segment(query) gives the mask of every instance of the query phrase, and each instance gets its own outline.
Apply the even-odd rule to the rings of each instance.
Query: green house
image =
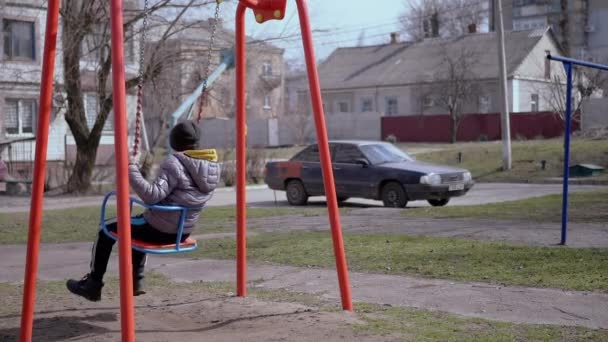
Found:
[[[587,177],[598,176],[603,172],[604,168],[600,166],[591,164],[578,164],[569,167],[570,177]]]

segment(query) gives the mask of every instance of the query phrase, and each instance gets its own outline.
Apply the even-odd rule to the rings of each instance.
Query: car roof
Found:
[[[360,146],[374,144],[384,144],[387,142],[379,141],[357,140],[330,140],[329,143],[340,144],[348,144]]]

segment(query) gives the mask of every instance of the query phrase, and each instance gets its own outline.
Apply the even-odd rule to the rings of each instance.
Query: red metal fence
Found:
[[[451,121],[449,115],[414,115],[412,116],[394,116],[382,118],[382,138],[386,139],[389,135],[394,135],[398,141],[407,142],[451,142]],[[557,113],[546,112],[536,113],[514,113],[510,114],[511,126],[511,135],[513,139],[520,138],[530,139],[541,138],[552,138],[562,136],[564,131],[564,122]],[[491,113],[489,114],[467,114],[462,118],[457,135],[457,141],[501,140],[500,113]],[[572,130],[579,130],[579,122],[574,120]]]

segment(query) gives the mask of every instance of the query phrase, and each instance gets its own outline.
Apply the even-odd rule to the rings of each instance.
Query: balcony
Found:
[[[272,90],[280,86],[281,84],[282,79],[281,75],[275,74],[262,74],[261,73],[260,78],[266,90]]]

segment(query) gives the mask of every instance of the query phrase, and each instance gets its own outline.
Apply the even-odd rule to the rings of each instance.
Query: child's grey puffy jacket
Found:
[[[200,212],[212,195],[219,182],[220,176],[220,164],[203,159],[199,159],[180,153],[175,153],[165,159],[162,163],[156,180],[150,183],[143,177],[137,165],[129,165],[129,177],[131,187],[144,202],[148,204],[171,206],[176,205],[190,208],[184,224],[184,233],[188,234],[195,228]],[[171,234],[177,234],[180,212],[174,211],[146,210],[144,217],[148,223],[159,231]]]

